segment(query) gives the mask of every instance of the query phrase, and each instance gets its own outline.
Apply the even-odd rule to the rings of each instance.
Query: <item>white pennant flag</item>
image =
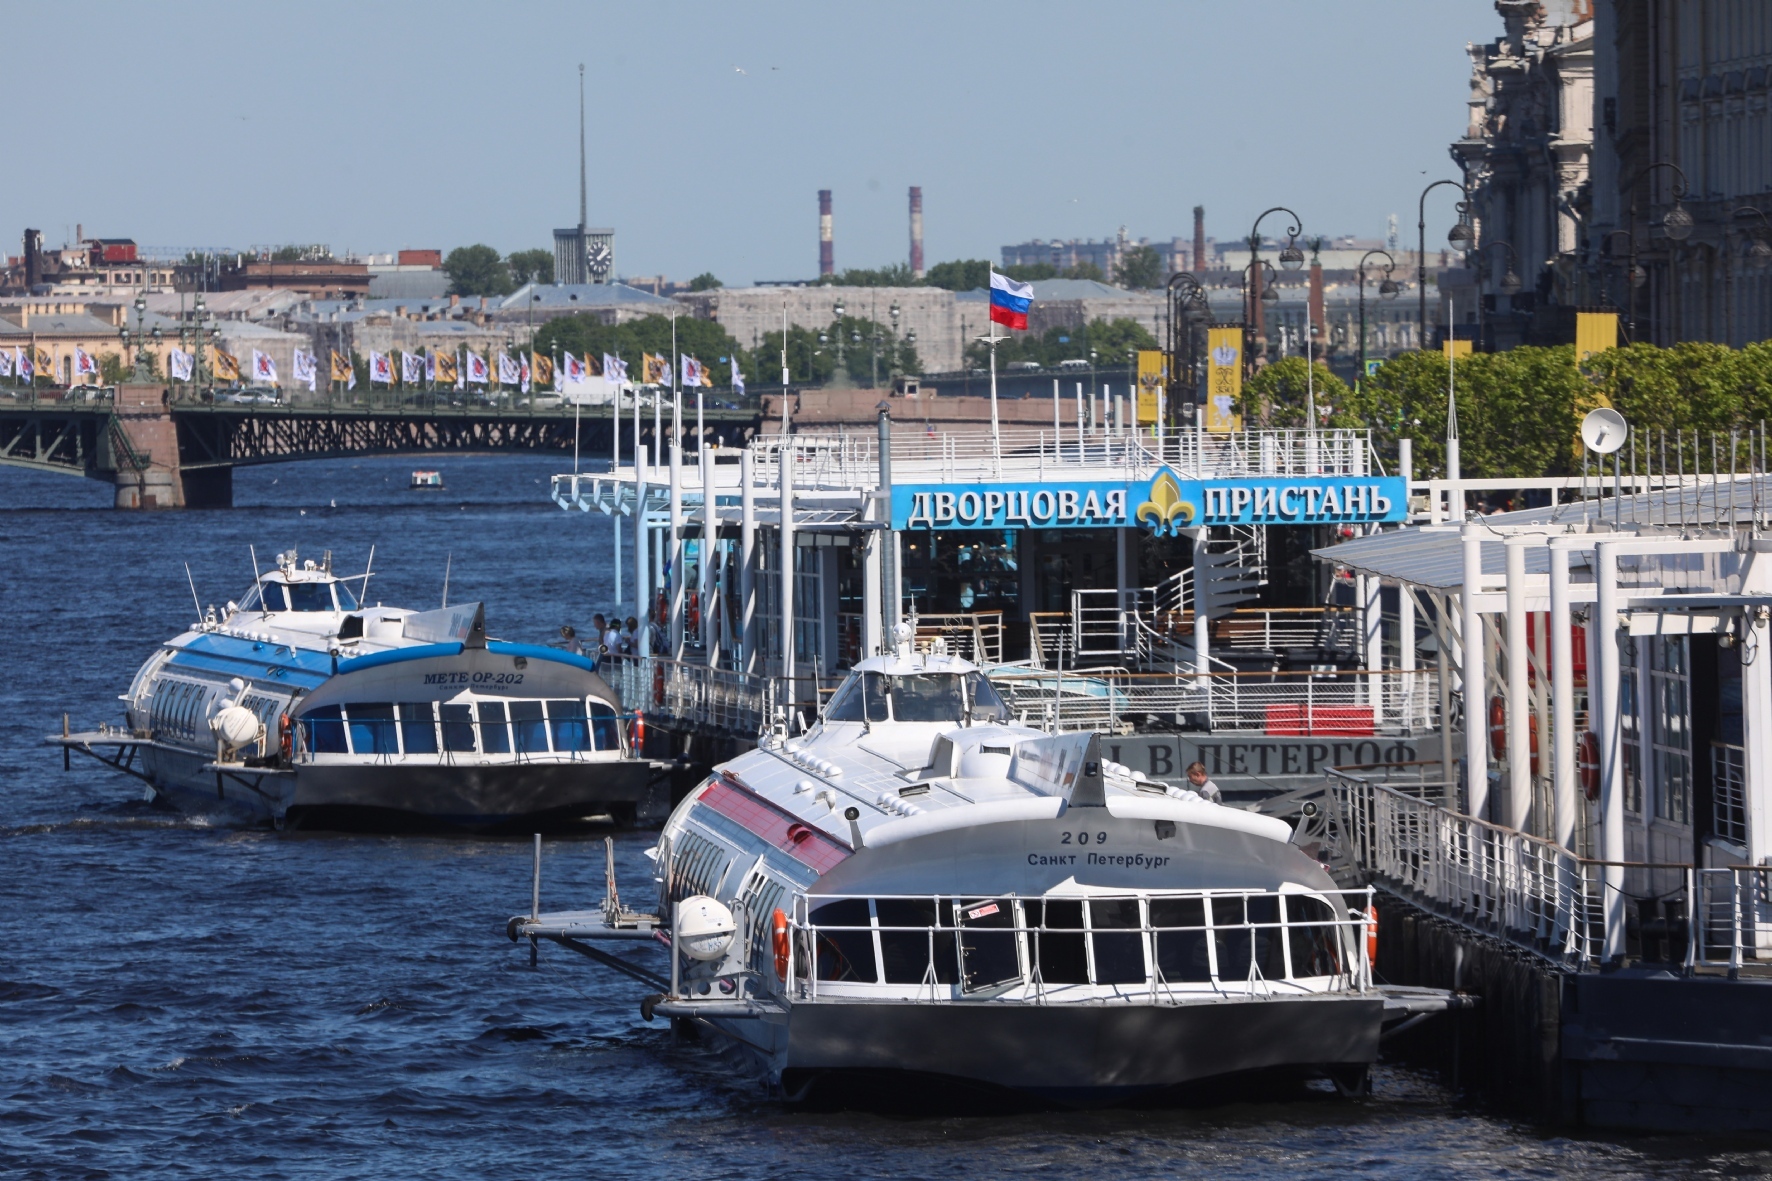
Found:
[[[423,357],[407,353],[401,352],[401,380],[403,384],[412,385],[420,384],[424,379],[425,366]]]
[[[378,384],[391,385],[394,378],[392,365],[389,357],[371,350],[369,357],[369,377],[371,384]]]
[[[488,383],[490,376],[488,363],[485,357],[468,350],[466,354],[466,379],[468,383],[484,385]]]
[[[255,348],[252,352],[252,375],[254,381],[274,385],[279,381],[273,357]]]
[[[14,372],[13,349],[0,349],[0,377],[12,377]]]
[[[736,354],[730,356],[731,372],[731,384],[735,392],[741,395],[745,392],[744,378]]]
[[[500,385],[516,385],[522,380],[517,363],[507,354],[500,352],[497,359],[498,369],[498,381]]]
[[[292,361],[293,379],[297,384],[305,384],[307,389],[311,392],[315,391],[317,380],[315,355],[298,348],[294,350]]]
[[[173,347],[168,354],[168,366],[169,374],[172,380],[188,382],[192,380],[194,359],[193,354]]]

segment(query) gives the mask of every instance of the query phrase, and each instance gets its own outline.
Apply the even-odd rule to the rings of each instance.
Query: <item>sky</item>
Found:
[[[617,273],[685,278],[709,270],[729,285],[817,274],[817,189],[833,189],[836,267],[877,267],[908,259],[907,186],[924,189],[926,261],[1000,257],[1001,246],[1033,239],[1189,236],[1193,205],[1204,205],[1209,236],[1244,237],[1257,213],[1277,204],[1298,211],[1306,234],[1381,236],[1392,212],[1412,242],[1418,193],[1431,180],[1455,175],[1446,148],[1465,128],[1469,41],[1492,41],[1502,30],[1490,0],[1173,0],[1092,4],[984,0],[730,3],[191,3],[172,5],[22,1],[8,8],[8,96],[16,163],[0,193],[0,240],[11,254],[27,225],[52,245],[84,232],[172,248],[327,243],[337,254],[487,243],[504,252],[551,245],[551,229],[578,221],[577,65],[586,63],[590,224],[614,227]],[[1430,232],[1453,221],[1451,189],[1429,198]]]

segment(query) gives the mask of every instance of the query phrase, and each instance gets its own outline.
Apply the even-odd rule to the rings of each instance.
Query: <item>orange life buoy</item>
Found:
[[[785,982],[787,978],[789,958],[789,934],[787,917],[782,909],[778,908],[773,911],[772,922],[772,945],[775,969],[779,980]]]
[[[1366,913],[1366,954],[1369,963],[1375,965],[1378,949],[1378,914],[1375,904],[1369,904]]]
[[[686,630],[698,635],[700,631],[700,615],[699,592],[690,590],[687,595],[687,615]]]
[[[286,764],[293,762],[293,726],[291,717],[286,713],[280,715],[279,728],[279,752],[281,760]]]
[[[1491,698],[1489,709],[1489,731],[1493,758],[1504,761],[1508,756],[1507,743],[1506,709],[1504,699],[1499,695]],[[1528,716],[1529,762],[1530,774],[1539,774],[1539,740],[1537,715]]]
[[[643,713],[636,710],[630,728],[630,753],[636,756],[643,756],[645,736],[645,726]]]
[[[1587,801],[1596,801],[1600,796],[1600,763],[1597,737],[1593,731],[1583,731],[1580,737],[1577,752],[1577,777]]]

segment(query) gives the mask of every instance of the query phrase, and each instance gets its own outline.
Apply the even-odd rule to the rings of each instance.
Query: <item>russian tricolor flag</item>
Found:
[[[1033,300],[1033,289],[1031,284],[1021,283],[993,271],[990,276],[990,319],[1013,330],[1026,330],[1028,326],[1027,314]]]

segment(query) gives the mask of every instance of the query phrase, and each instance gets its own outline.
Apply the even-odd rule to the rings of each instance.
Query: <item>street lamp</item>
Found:
[[[1446,236],[1453,249],[1467,253],[1475,239],[1474,228],[1470,221],[1469,192],[1464,184],[1448,179],[1430,183],[1421,193],[1418,203],[1418,275],[1419,314],[1417,348],[1424,350],[1428,347],[1425,236],[1425,199],[1429,192],[1440,186],[1457,187],[1466,199],[1457,203],[1458,221]]]
[[[832,377],[839,386],[843,383],[844,368],[843,353],[843,334],[841,328],[841,322],[845,314],[845,307],[840,299],[833,304],[833,313],[834,319],[831,334],[835,337],[836,345],[836,370]]]
[[[1359,322],[1359,375],[1362,380],[1367,376],[1367,337],[1364,292],[1367,262],[1375,255],[1383,256],[1386,260],[1385,277],[1380,285],[1380,297],[1386,299],[1394,299],[1400,290],[1398,286],[1390,277],[1395,264],[1394,259],[1386,250],[1373,249],[1366,252],[1357,267]]]
[[[1667,239],[1677,243],[1686,240],[1694,230],[1695,222],[1682,203],[1688,191],[1688,182],[1682,169],[1671,161],[1661,160],[1645,166],[1630,180],[1629,225],[1630,259],[1628,272],[1632,289],[1627,310],[1630,339],[1636,340],[1636,298],[1634,289],[1645,286],[1648,278],[1646,269],[1639,268],[1636,231],[1638,212],[1637,185],[1655,169],[1669,168],[1675,175],[1672,191],[1674,204],[1659,220]]]
[[[1191,416],[1195,404],[1199,378],[1195,345],[1196,316],[1204,314],[1209,321],[1210,305],[1204,288],[1196,276],[1188,272],[1179,272],[1170,277],[1167,287],[1169,309],[1168,320],[1168,406],[1187,405]],[[1181,397],[1184,371],[1187,381],[1185,402]]]
[[[1303,267],[1304,259],[1303,252],[1296,245],[1297,236],[1302,232],[1302,222],[1296,213],[1285,207],[1271,207],[1258,216],[1253,223],[1249,239],[1252,280],[1258,289],[1262,280],[1262,274],[1253,270],[1259,262],[1260,224],[1268,215],[1278,212],[1286,214],[1291,220],[1287,230],[1288,243],[1279,256],[1281,266],[1291,272]],[[1265,326],[1260,302],[1276,302],[1279,296],[1268,297],[1265,291],[1256,290],[1260,300],[1252,300],[1245,295],[1245,325],[1255,328],[1255,339],[1261,347],[1265,348]],[[1253,357],[1246,356],[1246,364],[1253,368]]]

